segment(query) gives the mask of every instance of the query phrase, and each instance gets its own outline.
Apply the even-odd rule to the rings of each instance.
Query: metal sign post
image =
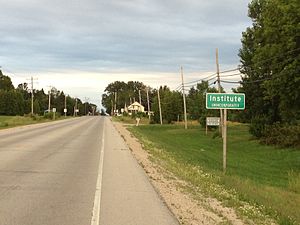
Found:
[[[208,126],[220,126],[220,117],[206,117],[206,136],[208,132]]]
[[[55,120],[55,118],[56,108],[53,108],[53,120]]]

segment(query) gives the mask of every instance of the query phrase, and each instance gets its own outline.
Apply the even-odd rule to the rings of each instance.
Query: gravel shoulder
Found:
[[[209,225],[222,224],[231,224],[236,225],[247,224],[251,224],[250,220],[246,222],[239,218],[235,212],[234,209],[222,206],[222,203],[216,199],[203,196],[199,199],[199,194],[197,200],[194,199],[190,193],[184,191],[183,187],[189,186],[185,182],[178,180],[175,176],[151,159],[151,155],[145,150],[144,150],[142,145],[137,138],[136,138],[126,129],[126,125],[118,122],[113,122],[116,128],[127,144],[133,155],[146,172],[156,190],[172,212],[180,222],[182,224],[198,225],[201,224]]]

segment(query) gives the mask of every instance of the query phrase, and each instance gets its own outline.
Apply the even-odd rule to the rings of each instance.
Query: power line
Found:
[[[233,72],[240,69],[239,67],[237,68],[228,70],[222,71],[219,72],[219,74],[231,72]]]
[[[282,54],[279,54],[275,56],[268,58],[264,60],[262,60],[256,63],[251,63],[247,65],[243,66],[241,64],[240,69],[244,67],[248,67],[252,65],[260,65],[264,64],[264,63],[269,61],[273,59],[279,58],[280,57],[285,56],[291,53],[298,51],[300,51],[300,48],[297,48],[286,52]]]
[[[242,83],[242,81],[232,81],[220,80],[221,83]]]
[[[250,81],[245,81],[247,82],[241,81],[231,81],[221,80],[221,82],[226,83],[236,83],[243,84],[258,83],[264,81],[279,78],[277,77],[275,78],[267,78],[258,80]]]
[[[223,77],[230,77],[240,75],[245,75],[241,73],[234,73],[236,74],[223,75],[220,76]]]
[[[212,74],[206,77],[196,80],[188,82],[184,83],[187,84],[197,83],[197,82],[205,80],[214,76],[216,76],[216,73]]]
[[[287,74],[283,74],[277,73],[276,74],[272,74],[272,76],[270,77],[265,78],[261,79],[254,80],[250,81],[235,81],[221,80],[221,82],[226,83],[236,83],[245,84],[252,83],[256,83],[268,80],[277,79],[281,77],[281,76],[285,76]]]
[[[177,86],[174,90],[178,90],[182,88],[182,84],[181,84]]]

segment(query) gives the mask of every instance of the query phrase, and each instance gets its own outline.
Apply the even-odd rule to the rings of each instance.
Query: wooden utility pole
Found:
[[[183,68],[181,65],[181,72],[182,88],[183,99],[184,109],[184,117],[185,125],[185,129],[187,129],[187,118],[186,105],[186,101],[185,90],[184,85],[183,72]]]
[[[162,114],[161,107],[160,96],[159,89],[160,89],[159,87],[157,92],[158,94],[158,101],[159,107],[160,119],[160,123],[162,126]]]
[[[66,104],[66,100],[67,96],[65,94],[64,107],[64,112],[66,118],[67,111]]]
[[[48,111],[50,114],[51,108],[51,94],[52,86],[46,86],[49,87],[48,96]]]
[[[150,108],[149,95],[149,88],[148,86],[146,90],[147,98],[148,112],[149,121],[151,118],[150,112]]]
[[[49,97],[48,98],[48,111],[50,114],[51,106],[51,92],[49,89],[48,93]]]
[[[224,174],[226,173],[227,155],[227,109],[222,110],[221,108],[220,110],[220,125],[223,142],[223,170]],[[217,73],[218,91],[220,94],[221,92],[220,76],[219,67],[218,52],[218,48],[216,48],[216,59]]]
[[[33,115],[33,100],[34,96],[33,89],[33,77],[31,77],[31,115]]]
[[[31,78],[25,80],[30,80],[31,84],[31,115],[33,115],[33,107],[34,103],[33,105],[34,101],[34,93],[33,84],[34,80],[37,80],[37,78],[35,78],[31,77]]]
[[[224,174],[226,173],[227,151],[227,109],[224,109],[224,115],[223,122],[224,120],[223,129],[223,170]]]
[[[85,115],[87,115],[87,103],[88,103],[90,99],[86,97],[84,98],[85,104]]]
[[[114,109],[114,115],[115,115],[117,108],[117,92],[115,92],[115,96]]]
[[[143,103],[141,101],[141,91],[139,89],[139,104]]]
[[[219,93],[221,93],[220,75],[219,68],[218,52],[218,48],[216,48],[216,60],[217,74],[218,90]],[[221,130],[221,133],[223,139],[223,134],[224,136],[223,131],[223,111],[224,110],[220,109],[220,123],[219,130]]]
[[[75,99],[75,118],[77,115],[77,96]]]

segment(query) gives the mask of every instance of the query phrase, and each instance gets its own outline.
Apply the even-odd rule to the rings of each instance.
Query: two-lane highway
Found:
[[[16,128],[0,131],[0,225],[11,225],[109,225],[178,224],[156,193],[140,167],[134,159],[120,136],[117,132],[108,118],[100,117],[86,117],[50,123],[34,125],[20,128]]]
[[[17,128],[7,131],[1,131],[0,136],[0,224],[7,225],[18,225],[49,224],[53,225],[74,224],[90,224],[94,196],[100,145],[101,124],[104,122],[99,119],[89,118],[85,118],[51,124],[44,124],[36,126],[27,127],[22,129]]]

